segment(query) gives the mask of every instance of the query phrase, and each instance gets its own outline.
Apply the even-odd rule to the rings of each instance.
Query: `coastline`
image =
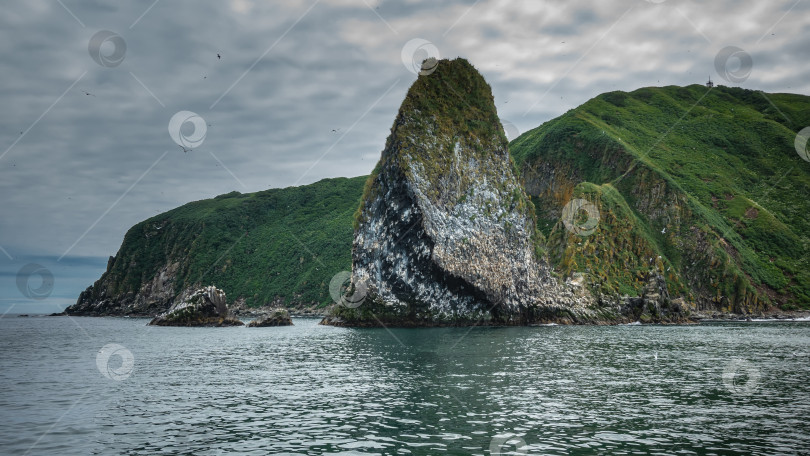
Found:
[[[793,311],[775,310],[754,314],[739,314],[712,312],[696,312],[681,321],[643,323],[636,321],[625,320],[607,321],[572,321],[568,320],[554,321],[542,321],[518,324],[495,324],[491,322],[483,321],[436,322],[432,324],[423,324],[426,322],[403,322],[397,323],[389,321],[383,325],[366,322],[357,322],[353,324],[337,321],[326,321],[331,318],[328,309],[306,308],[289,309],[291,318],[321,318],[320,325],[357,328],[372,327],[419,328],[438,327],[464,327],[487,326],[496,327],[519,326],[549,326],[553,325],[566,326],[609,326],[641,324],[666,326],[721,322],[793,322],[810,321],[810,310],[799,310]],[[76,317],[150,318],[156,317],[151,314],[132,313],[128,314],[82,312],[68,315],[65,311],[56,313],[35,313],[7,314],[2,318],[23,318],[67,316]],[[250,319],[259,318],[267,313],[261,308],[256,309],[237,309],[231,312],[233,316],[240,319]]]

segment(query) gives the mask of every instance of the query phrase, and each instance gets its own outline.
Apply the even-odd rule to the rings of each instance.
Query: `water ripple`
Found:
[[[797,454],[810,447],[810,323],[719,324],[681,327],[624,326],[620,327],[448,328],[409,330],[355,329],[319,327],[313,319],[299,319],[289,328],[178,328],[146,327],[143,319],[4,318],[0,320],[0,377],[5,387],[0,393],[1,427],[2,454],[122,454],[126,455],[211,454],[492,454],[582,454]],[[135,365],[128,377],[118,382],[101,374],[96,364],[97,351],[113,342],[131,351]]]

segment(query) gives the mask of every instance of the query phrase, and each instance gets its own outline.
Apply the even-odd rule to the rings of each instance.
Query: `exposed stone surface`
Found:
[[[285,309],[277,308],[271,310],[269,313],[254,320],[248,323],[247,327],[259,327],[282,326],[292,326],[293,324],[289,312]]]
[[[267,316],[274,312],[278,308],[285,306],[284,299],[278,299],[268,303],[260,307],[250,307],[245,304],[244,298],[237,298],[229,307],[229,311],[230,315],[241,318],[259,318]],[[293,305],[285,304],[289,307],[285,307],[292,317],[324,317],[326,308],[313,304],[297,303]]]
[[[207,286],[197,290],[172,307],[166,312],[154,318],[148,325],[169,326],[240,326],[245,324],[239,320],[229,317],[224,291],[212,286]]]
[[[76,303],[65,310],[67,315],[91,315],[96,316],[117,315],[151,316],[166,311],[174,302],[182,302],[183,298],[194,292],[199,287],[189,288],[177,295],[175,291],[175,284],[179,263],[170,261],[152,279],[142,284],[137,293],[130,292],[118,295],[113,289],[115,279],[106,273],[96,284],[89,287],[81,293]],[[107,272],[111,270],[115,257],[109,257]]]
[[[137,293],[117,293],[113,290],[117,280],[109,274],[115,257],[110,257],[108,264],[108,271],[101,279],[81,293],[76,304],[68,307],[62,314],[76,316],[154,316],[168,311],[176,303],[181,303],[201,288],[199,284],[188,287],[176,294],[175,289],[180,262],[171,262],[160,269],[152,279],[142,284]],[[238,298],[229,306],[229,315],[236,317],[256,318],[267,315],[277,307],[285,304],[284,299],[278,299],[259,307],[250,307],[245,304],[244,298]],[[291,310],[296,315],[319,317],[324,316],[324,310],[316,304],[307,304],[298,302]]]
[[[440,61],[432,74],[419,76],[403,102],[375,173],[369,179],[358,218],[353,247],[353,286],[367,285],[368,293],[363,304],[355,308],[340,306],[323,323],[339,325],[393,324],[406,326],[480,323],[485,324],[524,324],[550,320],[578,321],[591,318],[586,307],[593,302],[586,289],[558,283],[535,250],[542,241],[536,232],[532,206],[513,171],[504,134],[496,112],[489,86],[467,60]]]

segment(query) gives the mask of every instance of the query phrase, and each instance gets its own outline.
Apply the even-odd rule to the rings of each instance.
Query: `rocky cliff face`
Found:
[[[194,291],[195,287],[189,287],[178,294],[175,289],[175,282],[179,266],[179,262],[172,262],[162,267],[152,279],[142,284],[136,292],[117,293],[113,277],[109,273],[115,260],[113,256],[108,263],[108,270],[101,279],[81,293],[76,304],[69,307],[65,312],[71,315],[84,315],[93,316],[116,315],[152,316],[165,311],[176,301],[181,301]]]
[[[356,325],[381,323],[403,325],[464,324],[478,321],[495,324],[522,324],[546,320],[587,318],[590,297],[558,283],[538,254],[543,243],[535,229],[532,206],[514,172],[505,137],[486,81],[465,59],[441,60],[431,74],[421,75],[408,92],[395,121],[375,173],[370,176],[357,218],[352,255],[352,283],[366,294],[361,306],[339,306],[327,323]]]

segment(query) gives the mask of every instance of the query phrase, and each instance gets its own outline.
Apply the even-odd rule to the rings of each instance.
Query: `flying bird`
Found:
[[[192,149],[184,147],[185,146],[179,145],[177,146],[179,147],[184,151],[182,152],[187,153],[192,150]]]
[[[93,94],[86,91],[82,90],[82,94],[83,93],[88,96],[95,96],[93,97],[97,96]]]
[[[218,52],[217,54],[217,58],[220,59],[221,59],[221,56]]]

